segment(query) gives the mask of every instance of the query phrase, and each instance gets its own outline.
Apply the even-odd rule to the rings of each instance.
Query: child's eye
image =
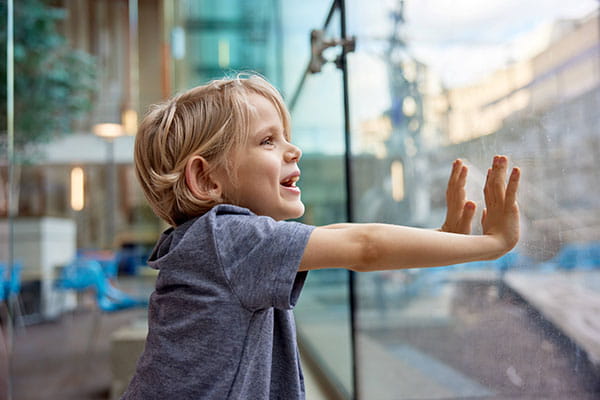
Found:
[[[273,143],[273,138],[271,137],[267,137],[269,138],[266,138],[259,144],[264,145],[272,145]]]

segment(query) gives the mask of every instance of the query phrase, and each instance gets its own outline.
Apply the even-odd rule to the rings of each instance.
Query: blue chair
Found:
[[[12,267],[10,269],[10,276],[6,276],[9,274],[7,266],[4,263],[0,263],[0,300],[8,300],[11,298],[15,297],[20,293],[21,287],[21,281],[22,263],[18,261],[12,263]]]
[[[113,278],[117,277],[118,273],[118,263],[116,259],[98,259],[97,261],[99,262],[102,268],[103,273],[109,278]]]
[[[4,301],[8,296],[5,293],[5,285],[6,287],[4,280],[5,271],[6,269],[4,265],[0,263],[0,302]]]
[[[107,276],[110,278],[116,277],[118,272],[118,255],[113,252],[109,251],[93,250],[78,250],[75,259],[83,259],[94,260],[100,263],[105,274]]]
[[[91,331],[87,347],[86,354],[89,355],[100,331],[101,312],[111,313],[116,311],[139,307],[144,307],[148,304],[146,299],[136,298],[114,287],[99,261],[83,257],[79,257],[64,267],[55,283],[55,288],[59,290],[73,290],[80,292],[91,290],[95,291],[96,304],[98,308],[94,313]]]
[[[135,307],[142,307],[147,305],[147,300],[136,298],[120,290],[113,286],[99,261],[82,258],[78,258],[63,268],[59,277],[55,283],[55,288],[62,290],[67,290],[84,291],[90,289],[95,291],[97,304],[100,310],[110,312]]]
[[[17,261],[12,264],[10,272],[10,276],[8,280],[7,285],[8,298],[14,297],[18,296],[21,290],[21,276],[23,267],[21,262]]]
[[[140,267],[144,265],[147,258],[146,255],[140,245],[133,243],[125,243],[117,253],[118,265],[118,272],[125,275],[137,275]]]
[[[23,326],[22,306],[20,297],[21,285],[22,263],[19,261],[14,261],[9,269],[5,263],[0,263],[0,302],[7,304],[8,317],[19,322],[19,325]]]

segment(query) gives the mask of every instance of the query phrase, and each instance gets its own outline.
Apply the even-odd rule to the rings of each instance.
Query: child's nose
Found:
[[[294,145],[289,144],[291,145],[290,146],[288,150],[286,151],[285,155],[286,161],[291,162],[293,161],[298,162],[302,155],[302,153],[301,149]]]

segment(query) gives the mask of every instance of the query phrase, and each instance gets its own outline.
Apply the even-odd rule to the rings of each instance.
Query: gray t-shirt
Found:
[[[137,364],[137,371],[122,399],[305,399],[304,383],[298,355],[294,320],[292,312],[306,277],[306,272],[298,272],[298,267],[313,227],[294,222],[276,221],[268,217],[258,216],[246,209],[229,205],[218,205],[206,214],[165,232],[157,244],[148,264],[160,270],[149,307],[149,331],[144,352]]]

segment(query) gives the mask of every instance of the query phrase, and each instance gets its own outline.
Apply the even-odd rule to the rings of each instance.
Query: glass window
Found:
[[[133,173],[133,140],[139,115],[143,112],[140,103],[154,103],[162,100],[161,73],[160,43],[157,36],[160,9],[157,2],[136,2],[101,0],[97,1],[14,1],[14,58],[7,63],[4,56],[1,65],[2,113],[0,135],[0,278],[4,292],[1,298],[2,352],[1,371],[0,398],[11,385],[14,398],[69,397],[63,390],[73,390],[72,395],[79,397],[86,383],[76,377],[68,389],[44,384],[44,391],[39,392],[39,382],[59,382],[60,367],[56,368],[57,358],[74,373],[79,369],[78,361],[94,355],[93,344],[102,343],[104,358],[98,363],[104,372],[110,373],[107,353],[111,332],[146,315],[144,301],[136,302],[136,310],[123,303],[115,304],[120,299],[146,300],[153,283],[154,274],[146,265],[146,258],[162,227],[146,203]],[[61,290],[58,283],[67,267],[84,258],[100,268],[95,278],[106,278],[93,287],[81,288],[78,299],[73,290]],[[14,61],[14,137],[6,135],[7,121],[7,68]],[[101,315],[108,325],[94,338],[97,320],[91,321],[109,306],[122,307],[127,316],[120,321]],[[85,356],[75,347],[64,349],[56,338],[63,338],[71,343],[82,343],[89,337],[90,346]],[[8,1],[0,4],[2,15],[1,47],[7,50],[6,15]],[[88,315],[90,325],[66,324],[60,317],[75,310],[72,321]],[[18,271],[19,283],[8,290],[4,280],[10,276],[7,270]],[[98,294],[101,283],[114,289],[101,306]],[[152,67],[137,68],[139,57],[153,58]],[[56,324],[40,324],[49,320]]]
[[[483,208],[482,186],[493,154],[504,154],[523,171],[519,200],[522,216],[522,239],[515,250],[498,260],[435,268],[354,274],[352,293],[349,273],[343,268],[311,272],[295,312],[304,365],[317,370],[342,397],[363,399],[552,398],[586,399],[598,396],[600,257],[600,134],[600,18],[595,0],[519,2],[448,0],[302,1],[263,0],[177,1],[54,0],[15,2],[14,95],[14,137],[5,132],[9,117],[0,119],[0,267],[22,266],[21,309],[25,324],[52,319],[77,307],[74,296],[57,304],[55,280],[67,264],[80,257],[118,261],[110,282],[135,294],[148,295],[155,277],[144,261],[164,226],[152,212],[136,182],[132,159],[135,128],[148,106],[192,86],[231,71],[250,69],[263,74],[281,90],[292,112],[293,142],[303,149],[300,186],[307,211],[301,221],[315,226],[346,221],[349,202],[355,222],[382,222],[437,229],[444,222],[444,194],[452,160],[460,157],[469,168],[468,197],[478,203],[477,223]],[[319,74],[304,74],[311,56],[310,31],[322,28],[331,6],[345,4],[346,16],[336,10],[323,33],[325,38],[339,38],[342,22],[358,40],[345,71],[335,66],[339,45],[324,52],[326,62]],[[10,362],[28,373],[13,379],[15,398],[26,397],[54,368],[51,356],[32,369],[24,349],[45,347],[19,335]],[[344,124],[351,126],[351,198],[346,187]],[[111,330],[130,324],[137,314],[111,319]],[[344,121],[343,100],[350,100],[350,121]],[[0,75],[5,83],[9,64],[1,62]],[[10,337],[12,324],[2,321],[2,329]],[[341,85],[344,71],[349,77],[348,91]],[[12,48],[0,34],[1,47]]]
[[[523,176],[519,198],[522,215],[522,238],[516,250],[498,260],[438,268],[357,274],[357,354],[359,399],[510,398],[539,396],[585,398],[597,392],[598,377],[592,370],[598,359],[598,314],[592,310],[599,299],[600,280],[598,164],[599,149],[598,121],[600,62],[597,1],[571,3],[539,2],[534,6],[513,2],[429,1],[425,2],[347,1],[349,33],[357,35],[357,49],[349,58],[354,199],[356,219],[433,228],[442,226],[445,210],[444,195],[451,162],[460,157],[469,166],[468,196],[479,204],[478,222],[483,208],[482,189],[488,167],[494,154],[506,154],[513,164],[521,167]]]
[[[327,62],[319,74],[308,74],[302,78],[310,59],[310,30],[321,29],[329,8],[325,8],[323,2],[312,2],[308,8],[306,4],[286,4],[282,11],[287,34],[284,47],[285,63],[292,70],[286,72],[286,98],[291,108],[293,131],[292,141],[302,149],[303,155],[300,164],[302,174],[299,185],[302,189],[302,199],[306,209],[301,222],[313,225],[324,225],[347,221],[344,157],[344,127],[342,73],[333,62]],[[349,273],[343,269],[310,271],[295,312],[299,341],[305,366],[320,374],[333,384],[331,389],[349,398],[353,392],[352,351],[350,321]],[[339,38],[340,16],[336,11],[324,33],[326,38]],[[336,52],[326,54],[328,60],[334,61]],[[287,25],[285,15],[290,18]]]

